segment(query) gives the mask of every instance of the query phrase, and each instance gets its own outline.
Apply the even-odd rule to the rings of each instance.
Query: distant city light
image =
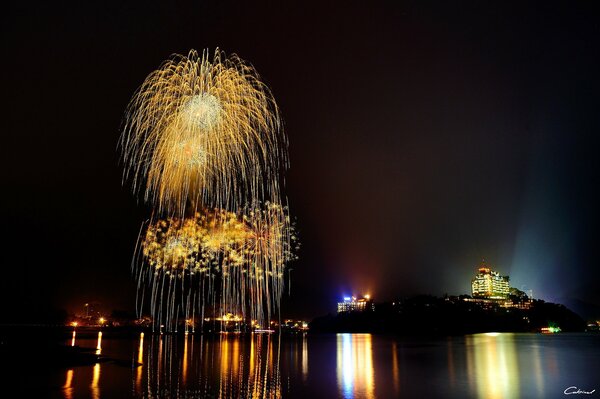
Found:
[[[276,330],[268,329],[262,329],[258,328],[253,332],[260,333],[274,333],[275,331]]]
[[[215,318],[215,320],[219,321],[230,322],[239,322],[243,320],[243,319],[241,316],[232,314],[233,313],[228,313],[220,317]],[[256,322],[256,321],[257,320],[253,321]]]
[[[374,310],[374,305],[371,299],[370,295],[365,295],[358,300],[356,296],[348,297],[344,297],[344,302],[338,302],[338,313],[346,312],[359,311],[364,311],[368,310],[370,311]]]

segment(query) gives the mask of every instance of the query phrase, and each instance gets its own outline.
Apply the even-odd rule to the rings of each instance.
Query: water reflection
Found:
[[[450,386],[453,387],[455,386],[456,375],[455,374],[455,366],[453,350],[453,342],[451,338],[447,338],[447,352],[448,370],[448,374]]]
[[[73,396],[73,389],[72,385],[73,379],[73,369],[69,369],[68,371],[67,369],[66,381],[63,387],[63,389],[64,395],[66,399],[71,399]]]
[[[188,347],[189,337],[186,331],[184,341],[183,362],[182,373],[184,384],[187,379],[188,359]]]
[[[96,354],[99,355],[101,354],[102,348],[102,332],[98,332],[98,336],[96,350]]]
[[[355,397],[374,398],[374,373],[371,334],[337,334],[337,378],[339,391],[344,398],[353,398]]]
[[[540,348],[538,344],[534,344],[532,348],[531,353],[533,361],[533,372],[535,380],[535,384],[537,392],[539,392],[542,397],[545,393],[544,390],[544,385],[543,370],[540,352]]]
[[[100,397],[100,384],[99,386],[100,378],[100,363],[96,363],[93,368],[93,377],[92,382],[90,387],[91,389],[91,397],[94,399],[99,399]]]
[[[599,346],[600,336],[544,336],[532,334],[484,334],[438,339],[399,338],[364,334],[344,334],[321,336],[282,336],[263,334],[224,334],[216,336],[136,334],[133,339],[113,336],[105,329],[105,335],[78,330],[76,339],[81,350],[66,348],[68,353],[84,353],[92,358],[95,351],[102,351],[102,362],[89,365],[73,366],[61,371],[52,386],[61,387],[64,398],[91,397],[191,398],[232,397],[257,398],[277,398],[336,397],[340,398],[435,397],[494,399],[519,397],[540,398],[561,395],[566,387],[583,379],[591,381]],[[72,343],[71,331],[61,341],[65,347]]]
[[[305,383],[308,377],[308,347],[307,338],[306,334],[303,334],[302,345],[302,378]]]
[[[140,333],[140,337],[138,349],[138,354],[137,361],[138,365],[136,365],[136,381],[135,383],[136,389],[139,393],[140,392],[142,388],[142,376],[143,366],[142,368],[143,363],[144,343],[144,332]]]
[[[514,340],[514,334],[487,333],[466,336],[467,360],[467,374],[470,386],[475,386],[478,397],[487,399],[506,398],[514,398],[519,396],[519,365]]]
[[[212,397],[236,397],[277,398],[281,397],[281,384],[279,371],[280,345],[279,337],[260,334],[245,335],[233,334],[222,334],[218,337],[198,337],[187,335],[183,337],[163,335],[153,336],[146,349],[143,365],[147,382],[142,385],[137,373],[134,382],[137,395],[150,398],[173,397],[199,398]],[[200,347],[193,351],[194,343]],[[138,357],[143,350],[140,346]]]
[[[397,394],[399,392],[400,388],[400,374],[399,369],[398,352],[397,343],[393,341],[392,346],[392,370],[393,376],[394,390]]]

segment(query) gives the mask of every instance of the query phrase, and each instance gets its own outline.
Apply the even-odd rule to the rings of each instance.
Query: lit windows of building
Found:
[[[478,273],[472,280],[472,294],[474,298],[504,299],[508,298],[510,291],[509,276],[501,276],[498,272],[493,270],[484,262],[478,267]]]
[[[464,301],[475,303],[484,308],[492,308],[498,306],[504,308],[512,308],[524,310],[531,309],[533,302],[531,291],[528,296],[526,293],[509,285],[509,276],[502,276],[497,272],[493,270],[483,261],[478,268],[478,274],[471,280],[472,292],[472,298],[463,298]]]
[[[374,303],[369,295],[364,295],[361,299],[354,296],[350,297],[344,297],[344,302],[338,302],[337,307],[337,313],[350,312],[361,312],[369,310],[370,311],[374,310]]]

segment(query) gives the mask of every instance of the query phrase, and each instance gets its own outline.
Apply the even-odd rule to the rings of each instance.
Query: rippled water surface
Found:
[[[565,389],[572,387],[594,394],[574,394],[571,398],[600,396],[600,336],[589,334],[559,334],[555,335],[490,333],[438,339],[413,339],[357,334],[279,336],[264,334],[245,335],[225,334],[216,337],[152,335],[118,338],[105,331],[104,336],[89,335],[82,337],[70,335],[62,344],[84,347],[111,359],[94,365],[74,367],[38,367],[35,359],[9,372],[10,380],[4,383],[24,397],[101,398],[224,398],[235,397],[258,398],[280,397],[289,398],[565,398]]]

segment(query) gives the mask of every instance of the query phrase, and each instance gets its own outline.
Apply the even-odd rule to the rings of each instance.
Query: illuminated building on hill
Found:
[[[372,300],[369,295],[363,295],[365,296],[359,299],[355,296],[349,297],[344,297],[344,302],[338,302],[337,307],[337,313],[348,312],[360,312],[369,310],[374,310],[374,305]]]
[[[493,270],[483,261],[478,267],[478,272],[471,281],[472,297],[466,297],[461,300],[477,304],[484,308],[489,309],[497,307],[526,310],[531,308],[533,304],[533,299],[530,291],[529,295],[524,292],[509,285],[509,276],[501,276],[498,272]]]
[[[472,280],[472,296],[475,298],[500,299],[504,299],[508,298],[510,291],[509,280],[509,276],[501,276],[498,272],[493,270],[484,262],[482,262],[478,269],[478,273]]]

